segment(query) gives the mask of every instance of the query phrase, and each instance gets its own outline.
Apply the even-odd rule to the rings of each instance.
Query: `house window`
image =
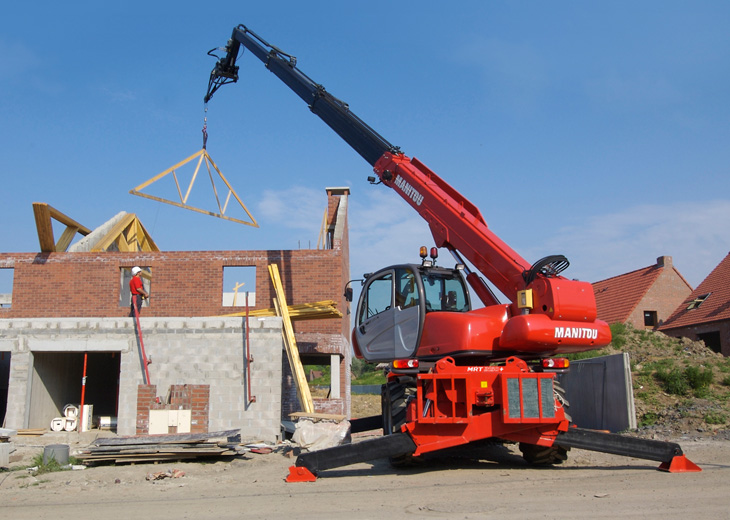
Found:
[[[687,310],[690,310],[698,308],[710,295],[712,293],[708,293],[697,297],[697,298],[691,301],[687,307]]]
[[[14,268],[0,268],[0,308],[10,308],[12,303],[12,296],[14,273]]]
[[[710,332],[697,334],[697,338],[705,343],[705,345],[713,351],[717,353],[721,353],[721,336],[719,331]]]
[[[132,275],[131,271],[132,267],[124,267],[120,269],[120,280],[119,305],[122,307],[129,307],[131,303],[131,295],[129,285]],[[142,270],[140,275],[143,283],[144,290],[152,297],[151,286],[152,273],[150,267],[139,266]],[[143,307],[149,307],[149,299],[144,299],[142,302]]]
[[[227,307],[254,307],[256,303],[256,266],[223,266],[223,283],[222,306]]]
[[[654,327],[658,325],[657,311],[644,311],[644,326],[649,327]]]

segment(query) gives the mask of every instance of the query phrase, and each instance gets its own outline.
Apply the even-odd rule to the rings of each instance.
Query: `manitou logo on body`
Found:
[[[555,327],[555,339],[561,339],[565,338],[574,339],[589,339],[596,340],[598,336],[598,330],[593,328],[581,327]]]
[[[406,181],[399,175],[395,179],[394,183],[406,196],[412,200],[415,204],[420,206],[422,202],[424,197],[414,188]]]

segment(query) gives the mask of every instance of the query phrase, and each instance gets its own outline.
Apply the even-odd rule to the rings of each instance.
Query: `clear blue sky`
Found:
[[[564,253],[572,262],[565,275],[593,282],[653,264],[658,256],[668,255],[691,284],[696,287],[730,250],[730,3],[725,1],[561,2],[433,1],[303,2],[13,2],[3,7],[3,30],[0,34],[0,142],[3,170],[0,252],[38,251],[31,202],[46,202],[92,229],[121,211],[136,213],[163,250],[294,249],[316,245],[327,186],[349,186],[352,276],[392,263],[417,260],[417,246],[430,241],[426,225],[390,189],[366,183],[370,168],[252,55],[242,56],[240,83],[222,88],[208,105],[209,152],[262,227],[254,229],[129,195],[127,191],[202,148],[203,96],[214,61],[206,51],[224,45],[234,26],[242,23],[297,59],[300,69],[350,105],[350,109],[407,154],[419,158],[477,205],[493,230],[530,262],[550,254]]]

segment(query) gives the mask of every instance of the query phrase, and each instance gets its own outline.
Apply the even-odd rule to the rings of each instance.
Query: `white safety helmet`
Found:
[[[133,275],[135,275],[140,272],[141,272],[141,268],[137,266],[134,266],[131,271]]]

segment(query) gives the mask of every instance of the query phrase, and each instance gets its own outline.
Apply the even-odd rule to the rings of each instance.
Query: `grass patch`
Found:
[[[61,471],[65,471],[69,470],[71,465],[79,464],[80,460],[74,457],[69,457],[67,465],[62,465],[54,458],[50,458],[44,465],[43,460],[43,453],[40,453],[33,458],[32,466],[37,468],[33,473],[34,476],[43,474]]]
[[[627,327],[622,323],[614,323],[609,325],[610,330],[612,335],[612,339],[611,343],[615,348],[619,349],[625,345],[627,340],[626,336],[627,334]]]
[[[727,415],[721,412],[710,412],[704,415],[704,423],[712,425],[722,425],[726,424],[728,419]]]
[[[657,423],[659,416],[657,413],[652,412],[644,413],[638,423],[638,428],[644,427],[651,426]]]

